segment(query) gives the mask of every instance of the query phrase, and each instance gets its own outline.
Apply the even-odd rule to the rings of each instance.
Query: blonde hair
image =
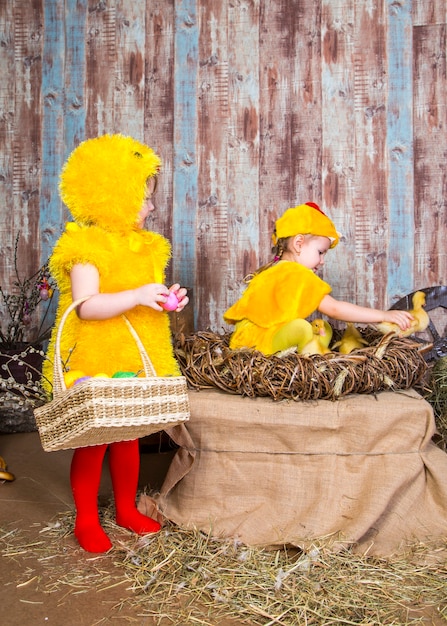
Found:
[[[282,258],[283,254],[288,248],[288,243],[292,237],[285,237],[277,239],[271,250],[272,254],[274,254],[274,258],[266,264],[260,267],[252,273],[245,276],[243,280],[247,284],[257,275],[271,267],[275,265]]]

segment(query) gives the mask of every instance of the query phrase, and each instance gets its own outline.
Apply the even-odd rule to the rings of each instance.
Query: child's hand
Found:
[[[394,323],[398,325],[402,331],[406,330],[411,327],[411,323],[414,319],[412,315],[408,311],[402,310],[388,310],[383,312],[383,322]]]
[[[157,283],[149,283],[137,288],[134,290],[137,302],[136,304],[150,307],[158,311],[162,311],[164,309],[159,305],[166,302],[169,290],[165,285]]]
[[[187,291],[185,288],[181,288],[179,284],[173,284],[169,290],[165,285],[157,283],[149,283],[135,289],[137,304],[150,307],[158,311],[162,311],[163,309],[162,305],[165,304],[168,298],[169,292],[174,292],[178,300],[178,305],[175,311],[180,313],[190,300],[186,295]]]

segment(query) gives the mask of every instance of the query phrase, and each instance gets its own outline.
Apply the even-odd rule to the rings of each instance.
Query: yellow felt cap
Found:
[[[321,210],[315,203],[306,203],[286,210],[284,214],[275,222],[275,230],[272,236],[273,245],[276,245],[278,239],[285,238],[301,234],[309,234],[328,237],[331,241],[330,248],[334,248],[338,244],[339,236],[333,223]]]

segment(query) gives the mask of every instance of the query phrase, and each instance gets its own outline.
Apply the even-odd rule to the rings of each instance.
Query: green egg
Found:
[[[125,378],[136,377],[136,375],[134,372],[120,371],[116,371],[112,376],[112,378]]]

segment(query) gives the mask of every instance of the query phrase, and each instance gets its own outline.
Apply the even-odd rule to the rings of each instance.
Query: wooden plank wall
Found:
[[[270,236],[275,219],[287,208],[312,199],[331,215],[342,235],[341,245],[329,253],[324,273],[336,297],[367,305],[387,307],[413,289],[447,283],[446,152],[447,140],[447,4],[441,0],[225,0],[0,0],[0,285],[11,284],[14,241],[20,231],[20,270],[29,273],[46,259],[69,217],[58,196],[58,176],[65,158],[81,140],[107,132],[123,132],[151,144],[165,161],[151,225],[173,241],[173,257],[169,275],[192,289],[196,329],[223,329],[222,314],[244,288],[243,277],[270,258]]]

